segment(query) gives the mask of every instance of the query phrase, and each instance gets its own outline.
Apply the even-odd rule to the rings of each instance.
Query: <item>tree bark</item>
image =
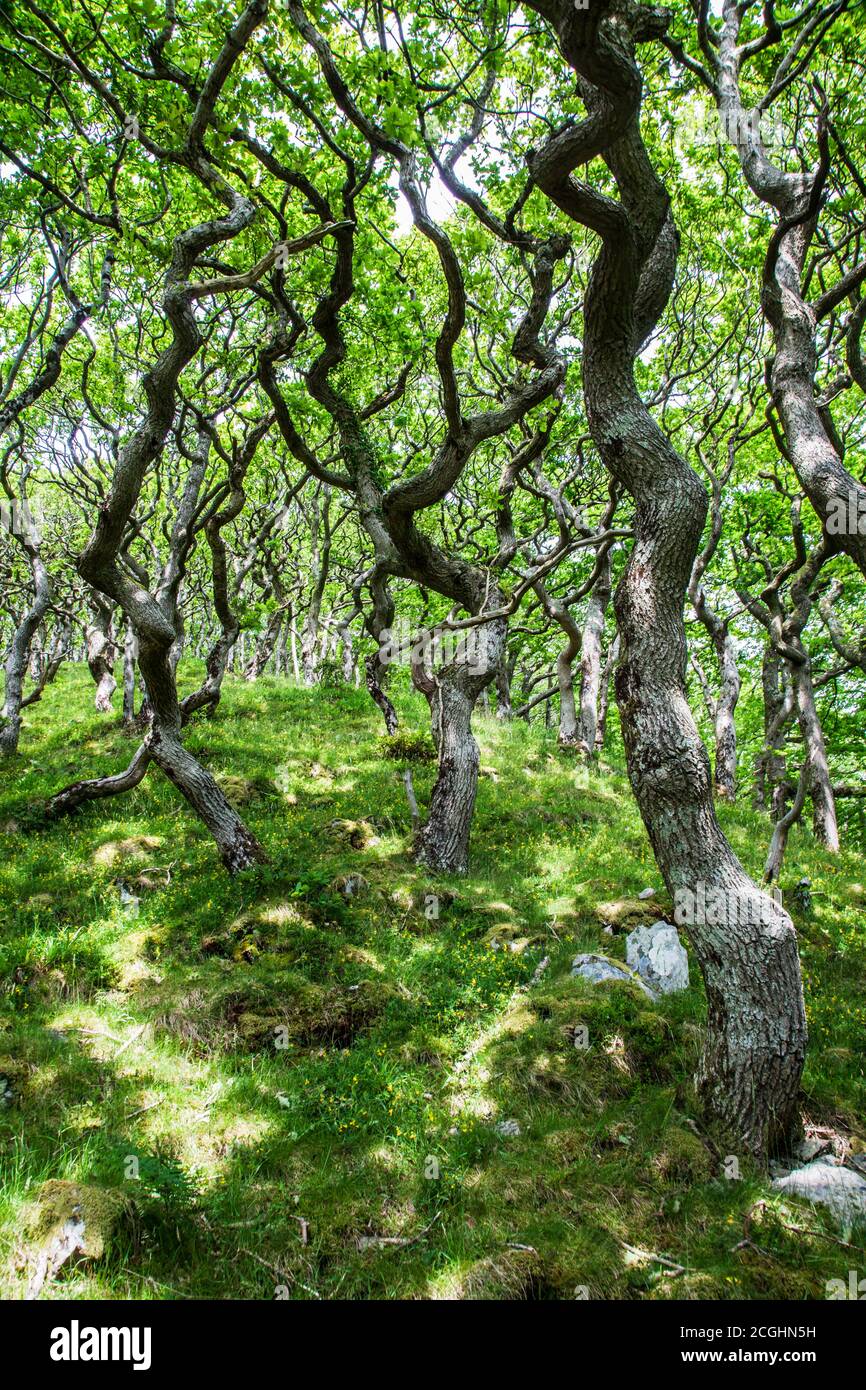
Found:
[[[302,632],[301,647],[301,657],[304,683],[309,687],[317,682],[319,663],[317,656],[317,648],[322,601],[329,574],[331,545],[330,524],[330,496],[326,487],[321,511],[317,497],[313,499],[312,508],[311,537],[312,554],[311,561],[313,580],[309,607]],[[320,542],[320,528],[323,535]]]
[[[504,654],[495,676],[495,684],[497,699],[495,716],[498,721],[503,722],[511,721],[513,714],[511,695],[511,678],[507,654]]]
[[[17,753],[21,724],[20,712],[26,703],[36,701],[50,676],[43,682],[39,692],[28,701],[22,699],[23,684],[33,638],[51,602],[51,584],[41,556],[38,531],[30,513],[23,487],[17,497],[11,488],[7,470],[11,448],[3,460],[2,484],[8,498],[18,512],[13,530],[28,560],[34,585],[34,601],[14,633],[5,664],[4,723],[0,731],[0,757]],[[55,279],[62,285],[71,312],[44,349],[40,367],[26,387],[15,395],[5,395],[0,411],[0,438],[11,431],[30,407],[53,387],[59,379],[65,351],[81,330],[97,306],[81,304],[71,284],[69,276],[72,240],[62,236],[60,247],[52,247],[44,222],[42,226],[57,270],[49,285],[49,305]],[[101,303],[106,304],[110,291],[115,252],[110,244],[104,256],[100,277]],[[15,376],[10,375],[6,384],[7,392]],[[22,351],[33,341],[29,338]],[[25,465],[24,476],[30,470]]]
[[[476,627],[459,643],[453,659],[434,676],[415,679],[427,695],[430,706],[432,732],[438,755],[437,778],[431,793],[427,821],[419,833],[416,844],[416,860],[439,872],[464,873],[468,866],[470,832],[477,791],[480,756],[471,728],[472,713],[480,692],[494,679],[503,659],[507,624],[500,619]]]
[[[244,669],[244,679],[249,682],[254,682],[262,674],[273,654],[283,619],[282,609],[276,609],[271,613],[265,630],[257,641],[252,657]]]
[[[840,846],[836,806],[822,726],[816,708],[811,676],[811,664],[808,654],[804,650],[802,663],[790,664],[798,720],[809,768],[808,786],[813,806],[813,830],[820,843],[832,853],[839,852]]]
[[[558,743],[561,748],[575,748],[579,742],[579,737],[574,688],[574,678],[573,665],[581,644],[581,631],[568,613],[568,626],[561,620],[561,625],[565,627],[569,634],[565,647],[561,649],[557,659],[556,671],[559,694],[559,722]],[[565,614],[566,610],[560,605],[555,605]]]
[[[601,682],[602,647],[606,614],[611,594],[611,571],[610,552],[606,551],[602,559],[602,566],[591,592],[584,622],[581,646],[581,671],[580,716],[577,734],[579,742],[591,756],[595,752],[599,722],[599,701]]]
[[[113,672],[115,649],[112,633],[112,623],[115,605],[111,599],[93,589],[90,595],[92,615],[86,629],[87,664],[96,686],[95,707],[101,713],[110,713],[112,696],[117,687]]]
[[[788,677],[791,699],[779,700],[778,677],[764,662],[765,699],[768,693],[778,711],[770,727],[775,741],[779,743],[790,708],[796,712],[809,769],[808,783],[813,802],[813,822],[816,835],[830,852],[838,852],[839,842],[835,803],[823,732],[815,702],[809,654],[802,637],[815,601],[815,585],[826,562],[835,551],[837,541],[826,534],[809,551],[800,517],[801,499],[795,496],[791,504],[791,522],[794,557],[774,574],[765,557],[761,561],[767,581],[758,600],[746,589],[738,589],[738,594],[754,617],[764,626]],[[783,784],[780,803],[773,807],[777,821],[783,814],[785,790]],[[784,782],[784,764],[780,758],[773,763]],[[785,582],[790,579],[790,594],[783,599]],[[750,556],[754,556],[754,547],[747,535]]]
[[[764,269],[762,308],[774,336],[775,352],[769,363],[769,388],[784,431],[785,452],[818,517],[862,572],[866,575],[866,535],[845,520],[852,513],[866,517],[866,486],[845,468],[828,407],[819,406],[815,386],[817,363],[816,331],[819,318],[843,298],[847,277],[814,304],[807,301],[803,283],[806,263],[815,233],[830,165],[827,114],[822,111],[818,121],[819,166],[807,172],[787,172],[769,160],[753,111],[744,107],[740,86],[744,50],[739,37],[746,9],[736,0],[724,0],[721,26],[714,46],[706,38],[705,51],[709,59],[715,96],[724,125],[733,136],[745,180],[759,199],[777,213],[778,221],[770,241]],[[800,38],[805,40],[814,20],[806,17]],[[860,336],[852,314],[852,330]]]
[[[350,619],[337,623],[337,631],[339,636],[341,651],[341,668],[343,680],[348,684],[352,684],[355,676],[355,658]]]
[[[376,648],[365,660],[365,675],[368,692],[382,714],[388,736],[392,737],[398,732],[399,722],[395,707],[385,689],[387,665],[382,656],[383,646],[394,619],[395,608],[386,573],[378,562],[366,577],[373,600],[373,609],[364,616],[364,628],[375,640]],[[407,762],[401,774],[409,808],[413,837],[417,837],[421,824],[411,765]],[[365,576],[361,576],[355,587],[356,611],[360,610],[360,592]],[[351,618],[347,618],[345,625],[348,632]]]
[[[582,633],[567,603],[554,598],[540,580],[532,586],[548,617],[558,625],[566,635],[566,643],[557,656],[556,673],[559,701],[559,721],[558,744],[561,749],[573,750],[579,746],[579,732],[575,698],[573,664],[581,649]],[[547,703],[545,707],[545,718],[547,723],[551,705]]]
[[[48,814],[55,818],[72,811],[85,802],[121,793],[140,783],[152,761],[178,789],[212,834],[225,867],[232,875],[265,859],[262,849],[223,794],[213,777],[182,744],[181,734],[187,702],[182,707],[177,695],[175,654],[177,639],[177,597],[192,536],[192,523],[207,464],[210,440],[206,431],[201,433],[197,453],[193,456],[169,544],[169,553],[153,598],[141,588],[138,595],[151,601],[160,619],[138,617],[139,666],[146,691],[150,729],[128,768],[121,774],[78,782],[57,793],[48,804]]]
[[[27,529],[17,534],[29,561],[34,588],[33,602],[14,631],[6,659],[3,717],[5,721],[0,729],[0,756],[10,756],[17,753],[21,726],[21,710],[24,704],[23,689],[32,641],[51,603],[51,586],[47,570],[41,558],[38,542],[28,522]]]
[[[638,393],[633,373],[636,356],[669,299],[677,255],[677,239],[667,196],[651,166],[640,135],[641,78],[634,56],[634,43],[658,37],[668,22],[662,12],[615,4],[602,16],[578,12],[564,0],[528,0],[529,7],[553,19],[565,55],[576,71],[588,114],[580,124],[554,135],[528,162],[535,182],[563,211],[600,234],[602,246],[591,273],[584,314],[584,387],[590,431],[608,469],[635,499],[635,541],[614,602],[623,651],[616,671],[616,689],[630,781],[663,878],[672,895],[712,888],[728,903],[759,899],[759,922],[693,920],[686,926],[702,972],[708,1005],[706,1042],[696,1084],[712,1121],[748,1151],[763,1156],[768,1145],[788,1139],[797,1116],[797,1098],[806,1045],[806,1025],[795,933],[787,913],[753,887],[715,819],[708,759],[686,699],[684,601],[707,510],[706,494],[697,476],[663,434]],[[572,172],[600,153],[608,165],[621,197],[618,203],[577,182]]]
[[[111,485],[77,565],[81,577],[108,600],[120,606],[139,640],[139,666],[147,692],[151,721],[149,733],[125,777],[143,775],[150,760],[155,761],[210,829],[226,866],[232,874],[264,858],[262,849],[223,795],[212,776],[181,743],[182,715],[170,652],[179,635],[177,599],[194,533],[199,492],[206,468],[211,435],[200,420],[196,455],[189,455],[183,443],[183,416],[177,424],[177,446],[190,462],[163,572],[155,592],[151,592],[119,562],[124,539],[148,472],[160,458],[175,420],[179,377],[203,345],[194,307],[198,299],[213,291],[213,284],[193,285],[189,279],[199,258],[244,231],[253,220],[257,207],[246,195],[236,192],[209,159],[203,138],[225,85],[250,38],[267,16],[267,0],[250,0],[226,37],[199,95],[185,134],[184,163],[222,207],[222,214],[180,230],[173,239],[171,263],[165,279],[162,304],[168,327],[163,348],[142,379],[147,408],[117,455]],[[54,815],[67,808],[73,788],[48,805]],[[90,785],[90,795],[107,795],[104,778]],[[298,251],[310,244],[309,236],[284,245]],[[313,243],[328,234],[322,227],[313,235]]]
[[[132,732],[136,722],[135,707],[136,679],[137,641],[131,622],[127,621],[124,646],[123,677],[123,723],[127,732]]]
[[[762,658],[762,685],[764,720],[764,746],[756,759],[754,804],[757,809],[766,810],[768,796],[773,820],[779,820],[784,813],[786,772],[785,751],[785,730],[794,714],[793,694],[790,685],[782,686],[782,660],[772,641],[767,641]]]
[[[777,881],[781,872],[790,827],[801,817],[809,782],[809,763],[805,759],[799,778],[793,803],[789,810],[784,810],[775,822],[764,870],[764,883],[770,883]]]
[[[619,657],[620,642],[618,633],[616,633],[609,649],[601,682],[599,701],[599,713],[595,747],[596,753],[602,753],[606,734],[610,687],[614,669]]]

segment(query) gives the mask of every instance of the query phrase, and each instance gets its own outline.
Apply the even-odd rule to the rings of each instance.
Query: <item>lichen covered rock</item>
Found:
[[[826,1209],[839,1229],[850,1234],[854,1229],[866,1230],[866,1179],[853,1169],[842,1166],[828,1159],[819,1159],[774,1180],[773,1187],[787,1195],[805,1199]]]
[[[669,994],[687,989],[689,982],[689,965],[687,953],[680,940],[676,927],[664,920],[654,924],[638,927],[629,933],[626,944],[626,961],[641,977],[651,990],[659,994]]]
[[[595,953],[581,953],[573,958],[571,976],[585,979],[595,984],[599,984],[611,981],[636,985],[648,998],[655,999],[654,993],[636,973],[626,965],[609,957]]]
[[[103,1255],[112,1236],[125,1216],[131,1215],[132,1204],[128,1195],[118,1190],[64,1180],[54,1179],[41,1184],[26,1219],[26,1231],[35,1240],[49,1239],[63,1225],[78,1215],[84,1227],[81,1245],[81,1255],[95,1260]]]
[[[133,1217],[135,1205],[126,1194],[117,1190],[65,1180],[50,1180],[42,1184],[25,1214],[24,1228],[27,1245],[24,1262],[30,1271],[26,1299],[31,1300],[38,1298],[44,1285],[52,1280],[71,1257],[93,1260],[101,1258],[121,1225]]]

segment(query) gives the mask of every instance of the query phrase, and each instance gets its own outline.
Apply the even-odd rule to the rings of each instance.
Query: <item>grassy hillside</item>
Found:
[[[695,966],[689,992],[652,1006],[628,986],[594,987],[569,977],[573,953],[591,948],[624,957],[624,937],[604,935],[596,905],[661,883],[623,774],[579,769],[542,731],[478,720],[483,764],[469,876],[435,883],[407,861],[408,817],[398,765],[384,755],[380,720],[363,691],[297,689],[276,680],[228,684],[219,714],[190,728],[188,743],[223,782],[272,856],[269,866],[230,882],[207,835],[156,770],[135,792],[50,826],[39,818],[43,799],[70,779],[122,767],[133,748],[114,718],[95,715],[87,672],[66,670],[28,717],[19,759],[0,770],[0,1073],[8,1079],[0,1116],[0,1295],[20,1298],[26,1281],[20,1255],[36,1189],[47,1179],[72,1179],[131,1194],[135,1209],[100,1260],[67,1265],[42,1297],[191,1298],[341,1298],[573,1298],[581,1285],[598,1298],[823,1298],[826,1279],[844,1277],[866,1253],[841,1246],[817,1210],[781,1204],[766,1179],[744,1164],[740,1182],[721,1177],[724,1151],[699,1125],[689,1082],[700,1045],[703,997]],[[809,915],[792,908],[801,942],[812,1036],[801,1104],[805,1120],[861,1139],[866,1134],[864,866],[851,854],[830,862],[799,829],[790,842],[783,887],[809,875],[815,899]],[[751,871],[760,872],[769,826],[745,808],[721,809],[726,831]],[[407,696],[406,727],[423,730],[425,706]],[[427,796],[433,770],[416,771],[419,796]],[[579,1025],[589,1028],[589,1051],[573,1045]]]

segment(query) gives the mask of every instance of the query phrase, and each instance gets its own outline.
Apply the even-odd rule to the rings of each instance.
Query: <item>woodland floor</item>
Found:
[[[435,884],[407,859],[408,817],[398,766],[383,756],[380,719],[363,691],[228,681],[218,716],[191,726],[187,743],[224,782],[272,857],[270,865],[231,882],[219,866],[211,840],[156,771],[133,793],[51,826],[39,819],[43,798],[69,780],[123,767],[133,747],[116,718],[96,715],[88,673],[68,668],[28,715],[19,759],[0,770],[0,1070],[12,1088],[0,1116],[0,1296],[21,1298],[26,1278],[19,1259],[29,1203],[44,1180],[71,1179],[130,1192],[136,1213],[99,1261],[67,1263],[43,1298],[273,1298],[277,1286],[294,1299],[469,1298],[573,1299],[578,1285],[605,1299],[824,1298],[825,1282],[863,1264],[866,1251],[841,1247],[817,1210],[781,1203],[766,1177],[744,1167],[741,1181],[724,1180],[713,1135],[699,1132],[689,1081],[699,1049],[704,1002],[695,967],[690,991],[653,1006],[626,986],[594,987],[569,977],[576,950],[624,955],[624,937],[603,935],[595,905],[662,884],[622,772],[579,769],[542,730],[477,720],[483,767],[468,876]],[[815,904],[808,917],[793,911],[801,943],[812,1037],[802,1096],[803,1119],[860,1137],[866,1135],[866,870],[857,855],[828,859],[800,829],[791,838],[782,885],[811,877]],[[745,807],[721,808],[724,827],[751,872],[760,872],[769,826]],[[371,822],[374,842],[358,849],[328,826],[336,818]],[[345,902],[334,880],[362,873],[370,890]],[[406,727],[424,730],[424,704],[406,696]],[[443,899],[438,921],[424,916],[424,893]],[[684,1273],[630,1253],[626,1246],[666,1257]],[[433,770],[415,771],[419,797],[427,797]],[[588,1026],[590,1051],[574,1048],[573,1029]],[[526,987],[543,956],[551,962],[537,985]],[[517,1120],[519,1135],[496,1132],[500,1120]]]

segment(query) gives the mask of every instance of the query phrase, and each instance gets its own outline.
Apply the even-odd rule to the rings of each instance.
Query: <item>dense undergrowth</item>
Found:
[[[233,882],[221,871],[212,842],[156,771],[133,793],[50,825],[40,815],[44,799],[68,780],[122,767],[132,749],[116,718],[95,715],[87,672],[67,669],[28,717],[19,758],[0,770],[0,1072],[7,1080],[0,1120],[0,1294],[20,1298],[27,1276],[20,1257],[30,1203],[46,1179],[72,1179],[130,1193],[133,1212],[101,1259],[68,1264],[43,1298],[567,1298],[767,1298],[824,1298],[826,1281],[863,1266],[866,1251],[841,1247],[817,1210],[782,1203],[765,1176],[742,1164],[740,1181],[723,1177],[724,1149],[701,1127],[689,1082],[702,1038],[703,993],[693,964],[691,990],[653,1006],[626,986],[592,987],[569,977],[575,950],[624,954],[623,936],[604,935],[597,904],[661,884],[624,775],[615,769],[578,767],[542,729],[477,720],[483,767],[468,876],[435,883],[408,860],[409,820],[399,770],[364,691],[298,689],[283,681],[229,682],[217,717],[191,726],[187,741],[237,801],[270,855],[270,864]],[[801,1095],[803,1119],[863,1140],[866,1091],[864,1060],[866,933],[862,860],[848,853],[832,861],[798,828],[791,837],[782,887],[810,877],[814,902],[807,912],[787,896],[800,936],[812,1041]],[[720,810],[727,834],[753,874],[760,872],[769,826],[745,806]],[[405,697],[406,729],[424,732],[424,705]],[[419,797],[427,795],[435,769],[421,761],[414,768]],[[579,1026],[588,1028],[589,1050],[574,1046]]]

